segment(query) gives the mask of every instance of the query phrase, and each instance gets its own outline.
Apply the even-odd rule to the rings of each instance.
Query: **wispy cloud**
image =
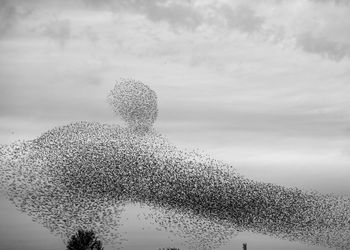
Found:
[[[227,5],[222,5],[221,10],[224,16],[229,27],[240,31],[246,33],[250,33],[255,32],[261,30],[264,19],[263,17],[259,16],[249,7],[245,5],[241,5],[234,9]]]
[[[14,35],[14,33],[19,32],[17,29],[19,25],[20,24],[24,22],[29,18],[33,11],[33,9],[30,5],[24,4],[22,4],[26,2],[24,2],[16,0],[0,0],[0,39],[9,36]]]
[[[140,1],[110,1],[106,0],[99,3],[99,6],[108,7],[117,12],[125,11],[143,16],[149,20],[156,23],[163,22],[168,24],[172,28],[182,28],[190,32],[199,33],[203,30],[213,30],[229,32],[234,31],[240,32],[243,34],[252,34],[256,35],[252,39],[262,40],[266,42],[272,41],[275,45],[284,44],[295,44],[295,47],[307,53],[316,54],[328,59],[338,61],[347,58],[348,48],[350,45],[350,37],[344,38],[344,30],[350,26],[349,22],[340,23],[336,21],[340,17],[345,17],[350,15],[350,9],[342,8],[341,4],[346,2],[338,0],[324,2],[315,0],[305,1],[298,0],[294,2],[280,1],[263,1],[261,2],[253,1],[238,2],[230,5],[224,2],[208,2],[201,4],[197,1],[192,1],[184,2],[180,4],[175,1],[161,1],[159,0],[150,2]],[[336,3],[336,5],[330,8],[324,5],[324,3]],[[91,1],[85,0],[86,2],[91,4]],[[196,30],[201,26],[202,30]],[[333,29],[335,25],[338,29]],[[214,33],[213,36],[218,35]]]
[[[4,0],[0,0],[0,37],[1,37],[7,33],[14,27],[16,22],[17,22],[18,16],[18,11],[15,6],[11,5],[9,1]]]
[[[335,42],[326,38],[320,38],[316,37],[310,33],[303,33],[305,34],[300,34],[297,38],[297,45],[306,52],[321,55],[333,60],[339,61],[345,57],[349,57],[350,55],[350,44],[343,44]]]
[[[348,5],[349,7],[350,3],[348,0],[310,0],[318,3],[330,3],[340,5],[346,5],[344,6]]]
[[[201,14],[190,1],[186,2],[187,1],[165,1],[159,0],[151,1],[133,0],[135,1],[119,0],[115,1],[105,0],[100,1],[84,0],[85,3],[89,6],[95,7],[106,8],[115,12],[128,11],[138,14],[143,15],[149,19],[155,22],[165,22],[173,27],[177,27],[194,29],[203,22],[203,18]]]
[[[71,37],[71,23],[68,19],[60,20],[56,19],[49,22],[43,26],[41,34],[48,37],[56,42],[63,48],[66,43]]]
[[[99,1],[85,0],[70,3],[67,6],[56,0],[48,1],[37,0],[32,2],[17,0],[13,2],[1,0],[0,23],[0,36],[9,33],[18,24],[25,24],[19,17],[23,11],[23,6],[32,9],[39,14],[22,31],[35,30],[40,30],[40,34],[46,36],[55,41],[62,47],[71,39],[82,39],[81,34],[96,46],[97,41],[118,36],[117,28],[123,32],[124,27],[115,27],[115,31],[111,32],[108,36],[100,37],[101,30],[111,28],[112,23],[106,23],[106,27],[98,27],[98,33],[92,21],[84,26],[76,24],[78,17],[85,14],[112,13],[115,18],[123,18],[136,21],[141,26],[142,19],[151,26],[158,27],[157,31],[153,30],[145,31],[150,36],[159,37],[162,25],[176,36],[185,36],[189,34],[199,37],[206,36],[208,40],[215,42],[215,37],[219,37],[225,34],[229,37],[234,33],[248,35],[247,40],[258,43],[271,43],[280,47],[299,50],[306,53],[319,55],[325,59],[337,61],[348,59],[348,47],[350,47],[350,36],[346,34],[350,27],[350,22],[347,17],[350,13],[346,0],[300,0],[292,1],[278,0],[258,1],[254,0],[229,2],[225,1],[201,1],[197,0],[187,1],[162,0],[148,1],[135,0],[131,1],[123,0],[103,0]],[[45,13],[45,9],[50,9],[52,14],[58,18],[51,20],[39,23],[40,19],[46,16],[39,13]],[[144,54],[144,51],[139,51],[139,54]],[[144,27],[139,27],[134,26],[139,29]]]

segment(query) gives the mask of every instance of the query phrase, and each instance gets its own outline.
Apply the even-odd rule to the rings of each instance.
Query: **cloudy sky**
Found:
[[[44,0],[0,0],[0,144],[7,144],[17,140],[33,139],[52,127],[83,120],[107,123],[121,123],[106,102],[106,96],[119,78],[133,78],[144,82],[157,92],[160,112],[155,128],[180,146],[202,150],[233,165],[241,173],[255,179],[285,185],[349,195],[350,185],[350,61],[350,4],[348,0],[184,0],[180,1],[146,0]],[[2,218],[20,217],[10,212],[13,208],[2,201]],[[0,229],[10,237],[10,224],[14,235],[19,226],[12,221]],[[30,232],[32,224],[23,225],[25,218],[21,214],[20,224]]]
[[[61,1],[25,0],[0,1],[0,143],[7,144],[19,139],[32,139],[53,127],[81,120],[115,123],[120,122],[106,102],[106,97],[116,80],[123,78],[133,78],[144,82],[157,92],[160,112],[155,127],[174,142],[185,147],[201,149],[233,165],[245,174],[267,181],[280,182],[286,185],[298,185],[327,191],[330,187],[336,193],[348,193],[344,186],[350,175],[349,165],[350,161],[350,5],[347,0],[239,0],[235,1],[193,0],[184,1],[100,0]]]

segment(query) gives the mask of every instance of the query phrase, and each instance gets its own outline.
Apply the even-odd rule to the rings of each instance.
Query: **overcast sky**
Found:
[[[202,149],[227,162],[231,163],[241,171],[266,181],[278,181],[265,176],[267,171],[274,171],[286,185],[299,185],[321,189],[325,183],[334,187],[334,192],[349,193],[343,188],[349,177],[350,146],[350,5],[347,0],[251,0],[223,1],[201,0],[176,1],[108,0],[55,1],[43,0],[0,0],[0,143],[6,144],[19,139],[33,139],[52,127],[82,120],[115,123],[120,122],[106,102],[108,92],[119,78],[133,78],[144,82],[157,92],[160,112],[155,127],[177,144],[187,147]],[[307,186],[308,180],[303,178],[300,171],[309,172],[308,179],[316,170],[318,178],[311,183],[322,183]]]
[[[32,139],[51,128],[77,121],[96,121],[104,123],[120,123],[105,99],[119,78],[134,78],[147,84],[158,94],[159,116],[154,127],[179,146],[203,150],[216,158],[232,164],[240,173],[257,180],[340,194],[350,195],[350,35],[350,0],[185,0],[179,1],[143,0],[0,0],[0,144],[7,144],[19,139]],[[62,244],[38,224],[30,223],[30,217],[14,212],[14,208],[2,196],[0,214],[2,242],[12,247],[17,244],[17,249],[38,249],[36,237],[46,239],[41,242],[62,249]],[[259,243],[262,250],[276,248],[268,237],[266,245]],[[298,248],[293,244],[290,249],[311,249],[311,246],[302,245]],[[246,240],[252,247],[257,235]],[[239,238],[235,246],[239,247],[243,239]],[[284,241],[282,249],[288,249]],[[228,250],[234,245],[227,245]]]

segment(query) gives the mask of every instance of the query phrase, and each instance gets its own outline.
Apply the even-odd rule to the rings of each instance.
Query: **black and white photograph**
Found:
[[[0,0],[0,250],[350,250],[350,0]]]

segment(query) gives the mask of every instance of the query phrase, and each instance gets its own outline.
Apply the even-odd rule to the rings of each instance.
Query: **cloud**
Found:
[[[350,5],[350,1],[346,0],[309,0],[317,3],[332,3],[338,5]]]
[[[315,36],[310,33],[304,33],[297,36],[296,42],[299,47],[306,52],[316,54],[318,54],[333,60],[339,61],[345,57],[349,57],[350,53],[350,46],[346,44],[344,44],[338,43],[326,38],[318,37]]]
[[[83,33],[87,38],[89,41],[95,45],[96,45],[100,38],[99,37],[97,33],[91,26],[87,26],[84,31]]]
[[[134,0],[135,1],[121,0],[114,1],[108,0],[95,1],[91,0],[82,0],[89,6],[95,8],[102,8],[114,11],[115,12],[127,11],[138,14],[143,15],[153,22],[167,22],[170,26],[178,28],[184,28],[195,29],[203,22],[203,18],[200,12],[189,2],[180,2],[156,0],[152,1]]]
[[[178,27],[184,27],[192,29],[196,28],[203,22],[203,18],[201,14],[197,11],[195,9],[192,5],[188,4],[180,4],[178,3],[162,4],[157,3],[153,5],[145,5],[143,9],[146,15],[150,20],[155,21],[163,21],[168,22],[171,26]]]
[[[7,0],[0,0],[0,39],[6,36],[12,35],[15,33],[21,32],[19,28],[22,24],[28,20],[27,18],[32,14],[34,8],[28,5],[28,1],[26,2],[11,0],[13,1]]]
[[[0,0],[0,37],[9,32],[19,23],[23,29],[17,29],[22,37],[31,35],[27,30],[39,30],[39,33],[55,41],[62,47],[72,38],[87,39],[95,46],[105,40],[103,31],[108,30],[113,37],[118,35],[111,30],[110,22],[104,22],[105,27],[97,26],[103,23],[90,18],[89,24],[80,25],[88,20],[85,15],[92,13],[105,16],[105,12],[113,12],[119,14],[112,16],[120,19],[124,18],[125,22],[142,22],[146,20],[145,24],[131,26],[135,29],[131,32],[135,37],[136,32],[142,29],[142,36],[149,35],[150,40],[154,41],[161,36],[159,30],[171,35],[176,35],[180,29],[188,34],[196,35],[200,39],[207,35],[209,41],[215,42],[215,38],[225,33],[229,36],[235,36],[232,31],[237,31],[243,34],[255,34],[247,39],[257,43],[271,43],[281,47],[288,47],[292,48],[295,40],[297,47],[308,53],[321,55],[325,58],[338,61],[348,57],[349,53],[349,36],[345,34],[350,24],[346,18],[349,14],[349,8],[344,7],[348,0],[297,0],[292,2],[283,0],[251,1],[237,1],[230,3],[223,1],[200,1],[196,0],[188,1],[162,0],[147,1],[141,0],[83,0],[65,5],[56,0],[52,1],[45,1],[39,0],[30,2],[21,0],[12,1]],[[56,6],[53,13],[59,17],[52,21],[45,20],[45,26],[38,24],[38,20],[43,17],[42,13]],[[36,10],[38,19],[28,19],[28,22],[23,22],[20,18],[27,8]],[[330,6],[321,3],[335,3]],[[160,23],[168,25],[156,25]],[[152,40],[152,36],[157,38]],[[172,34],[167,33],[169,30]]]
[[[322,55],[326,59],[337,61],[347,58],[349,54],[348,37],[344,32],[350,24],[346,20],[342,23],[338,21],[337,16],[345,17],[349,15],[348,8],[341,8],[345,1],[339,0],[320,0],[298,1],[293,2],[285,1],[238,1],[233,4],[222,1],[216,2],[182,1],[184,2],[159,0],[151,1],[136,0],[132,1],[120,0],[116,1],[104,0],[98,2],[90,0],[82,0],[90,7],[103,9],[125,14],[133,14],[144,17],[154,23],[167,23],[170,28],[182,28],[200,36],[206,32],[212,32],[210,40],[214,41],[215,36],[219,36],[219,32],[226,32],[230,36],[232,31],[237,31],[243,34],[255,34],[249,38],[256,43],[270,43],[284,47],[292,48],[295,42],[297,47],[306,53]],[[321,2],[337,3],[333,6],[326,6]]]
[[[17,21],[18,12],[16,8],[12,5],[10,5],[8,1],[0,0],[0,37],[1,37],[10,31],[15,25]]]
[[[260,16],[257,16],[255,12],[249,7],[245,5],[241,5],[239,6],[235,9],[233,9],[227,5],[224,5],[220,8],[222,8],[222,13],[223,13],[229,27],[237,29],[242,32],[245,33],[250,33],[261,30],[264,19],[264,18]]]
[[[221,25],[221,22],[214,22],[208,13],[210,13],[214,15],[216,19],[220,19],[224,18],[227,24],[231,28],[238,29],[243,32],[250,33],[260,29],[264,19],[256,14],[248,5],[241,5],[236,9],[232,9],[230,5],[219,3],[215,4],[211,3],[206,3],[202,5],[197,4],[196,1],[165,1],[161,0],[149,1],[136,0],[132,1],[120,0],[116,1],[106,0],[99,1],[83,0],[87,5],[95,9],[100,8],[111,10],[115,12],[121,12],[126,11],[144,16],[149,20],[153,22],[163,22],[168,23],[171,28],[183,28],[191,30],[194,30],[202,25]]]
[[[59,43],[59,44],[62,48],[71,37],[71,24],[69,20],[63,19],[65,20],[54,20],[50,22],[45,25],[44,26],[42,33],[43,35],[48,37]]]

